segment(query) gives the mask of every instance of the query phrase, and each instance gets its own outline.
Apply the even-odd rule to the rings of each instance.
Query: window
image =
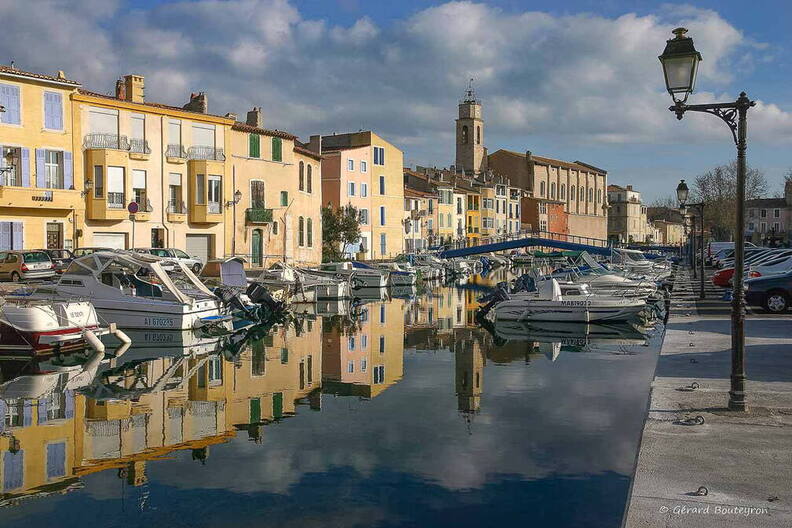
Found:
[[[755,229],[755,225],[754,222],[749,222],[748,225],[749,230],[752,231]]]
[[[348,196],[355,196],[355,183],[353,182],[349,182],[348,185]]]
[[[46,447],[46,463],[47,479],[50,480],[64,477],[66,473],[66,446],[65,442],[59,442],[55,443],[48,443]]]
[[[3,185],[16,186],[24,186],[22,172],[29,170],[25,163],[22,160],[28,161],[29,151],[25,149],[26,155],[22,155],[22,149],[17,147],[0,147],[0,166],[7,170],[3,173],[4,181],[0,181]]]
[[[760,232],[762,233],[766,232],[766,222],[761,222],[760,225]]]
[[[222,185],[221,176],[217,175],[208,175],[208,204],[210,213],[218,214],[221,212],[222,192]]]
[[[43,95],[44,99],[44,128],[51,130],[63,130],[63,111],[62,98],[61,93],[45,91]]]
[[[779,218],[780,216],[780,210],[778,209],[774,209],[773,216],[775,218]]]
[[[481,128],[482,127],[478,126],[476,128],[476,142],[477,144],[481,144]]]
[[[260,138],[259,134],[255,134],[251,133],[249,136],[249,157],[254,158],[260,158]]]
[[[347,168],[350,171],[354,171],[354,160],[352,159],[348,159]]]
[[[385,305],[381,303],[380,308],[380,315],[379,319],[381,324],[385,324],[386,320],[386,312]]]
[[[300,216],[298,220],[298,245],[302,248],[305,244],[305,222],[304,217]]]
[[[205,188],[205,174],[196,174],[195,200],[195,204],[205,204],[206,191]]]
[[[348,339],[348,350],[353,351],[351,350],[355,350],[355,336],[349,336]]]
[[[6,84],[0,84],[0,104],[5,108],[5,112],[0,112],[0,123],[20,125],[21,123],[20,96],[20,91],[18,86]]]
[[[462,144],[467,144],[468,142],[468,137],[469,133],[467,125],[463,125],[461,131],[461,137],[460,139]]]
[[[566,186],[563,184],[560,185],[559,193],[559,197],[562,201],[563,200],[567,197],[565,196]]]
[[[428,201],[428,213],[431,214],[433,213],[434,209],[433,205],[433,201],[434,200],[430,199]]]
[[[146,183],[146,171],[144,170],[133,169],[132,174],[133,200],[137,203],[141,205],[141,210],[145,211],[147,206]]]
[[[445,218],[443,214],[440,214],[438,217],[438,227],[441,228],[445,227],[445,221],[444,223]]]
[[[280,194],[280,204],[283,208],[289,205],[288,191],[281,191]]]
[[[382,334],[379,338],[379,352],[380,354],[384,354],[385,348],[385,336],[383,335]]]
[[[543,197],[545,196],[545,187],[546,185],[544,181],[540,182],[540,196]]]
[[[367,171],[367,161],[363,160],[361,160],[360,163],[360,170],[362,173],[366,173]]]
[[[361,209],[359,212],[359,220],[361,225],[368,225],[369,223],[369,213],[368,209]]]
[[[380,255],[384,257],[387,253],[386,242],[386,237],[385,233],[381,233],[380,236]]]
[[[570,187],[570,198],[571,200],[575,200],[577,196],[576,195],[576,185],[575,187],[574,185]]]
[[[380,206],[379,208],[380,226],[384,226],[386,222],[386,215],[385,206]]]
[[[168,127],[168,138],[169,146],[181,147],[182,143],[181,126],[181,120],[170,120]]]
[[[762,209],[761,212],[761,218],[765,218],[767,215],[767,211],[766,209]]]
[[[368,193],[367,190],[367,183],[361,183],[361,189],[360,193],[361,197],[367,197]]]
[[[24,450],[20,450],[15,453],[8,451],[3,452],[3,491],[8,492],[15,489],[20,488],[24,485]],[[9,405],[9,411],[16,410],[17,405]]]
[[[556,193],[556,184],[553,182],[550,187],[550,197],[551,199],[555,199]]]
[[[215,386],[222,385],[223,379],[223,364],[224,360],[223,357],[215,356],[210,359],[207,363],[208,376],[209,386]]]
[[[383,176],[379,176],[379,194],[381,195],[385,195],[385,177]]]
[[[376,384],[380,384],[384,382],[384,365],[379,365],[381,366],[375,366],[373,370],[374,378],[373,383]]]
[[[146,154],[151,153],[147,147],[145,136],[145,114],[130,114],[130,129],[131,133],[130,140],[130,151],[133,152]]]
[[[273,137],[272,140],[272,161],[282,162],[282,142],[281,138]]]
[[[603,202],[602,201],[602,189],[598,189],[597,192],[597,203]]]
[[[365,359],[361,359],[360,364],[360,368],[361,372],[366,372],[367,370],[367,360]],[[367,336],[363,336],[364,339]]]
[[[588,191],[588,200],[589,202],[593,201],[593,188],[589,188]]]
[[[300,160],[298,167],[298,188],[301,192],[305,190],[305,177],[304,173],[305,169],[304,162]]]
[[[585,199],[585,190],[582,185],[579,188],[579,199],[580,201],[584,201]]]
[[[354,362],[353,360],[349,360],[347,366],[347,372],[350,373],[354,373]]]
[[[278,221],[274,221],[272,225],[272,231],[273,235],[277,235],[279,231]]]
[[[125,201],[125,171],[124,167],[119,167],[109,166],[107,169],[107,206],[111,208],[123,208],[126,206]]]
[[[43,188],[58,189],[64,189],[64,156],[62,151],[48,150],[44,151],[44,167],[45,171],[43,183]],[[40,176],[37,175],[38,185],[42,181]]]
[[[773,225],[773,231],[777,233],[780,232],[780,223],[778,222],[774,222]]]
[[[373,147],[373,151],[374,157],[373,161],[374,165],[379,165],[381,166],[385,164],[385,151],[383,147]]]
[[[251,208],[256,209],[260,209],[265,207],[265,185],[263,181],[259,180],[252,180],[250,183],[250,201]]]
[[[308,193],[312,193],[312,165],[308,164],[307,167],[307,183],[306,190]]]
[[[183,207],[182,192],[182,185],[181,174],[177,173],[169,173],[169,193],[168,212],[175,213],[182,213],[186,212]]]
[[[309,247],[313,247],[312,225],[312,219],[308,218],[306,222],[307,238],[307,246]]]
[[[201,123],[192,123],[192,143],[194,146],[209,147],[213,149],[216,143],[215,138],[216,133],[215,126]],[[210,159],[214,159],[213,155],[207,157]]]
[[[447,213],[446,217],[447,219],[447,227],[451,228],[453,226],[451,218],[451,213]]]
[[[287,348],[281,348],[280,355],[280,359],[282,364],[287,364],[289,359],[289,352]]]

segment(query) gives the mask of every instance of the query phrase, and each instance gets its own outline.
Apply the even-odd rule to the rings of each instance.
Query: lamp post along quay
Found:
[[[747,110],[756,104],[743,91],[735,102],[689,105],[685,102],[694,90],[698,65],[702,59],[701,55],[695,48],[692,38],[686,36],[687,31],[684,27],[673,30],[674,38],[668,40],[663,53],[659,58],[662,65],[667,89],[675,104],[668,109],[674,112],[680,121],[688,111],[709,113],[718,117],[727,124],[731,132],[737,151],[736,214],[732,311],[732,357],[731,386],[728,406],[731,411],[746,411],[744,354],[745,348],[745,334],[744,330],[745,310],[743,282],[744,277],[745,185],[746,176]]]
[[[679,203],[680,211],[684,218],[687,208],[692,208],[696,209],[699,220],[700,228],[699,250],[698,265],[696,262],[695,252],[696,238],[695,215],[692,216],[692,237],[693,245],[691,253],[692,257],[692,265],[694,272],[694,278],[696,278],[696,266],[699,269],[698,274],[701,300],[705,299],[705,285],[704,262],[705,249],[704,238],[704,208],[705,204],[703,202],[691,204],[687,203],[689,196],[689,189],[684,180],[680,180],[680,182],[676,189],[677,197]]]

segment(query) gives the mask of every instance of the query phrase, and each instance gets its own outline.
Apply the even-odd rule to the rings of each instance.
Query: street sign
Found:
[[[133,201],[129,203],[127,208],[129,213],[132,214],[136,214],[139,210],[139,206],[137,202]]]

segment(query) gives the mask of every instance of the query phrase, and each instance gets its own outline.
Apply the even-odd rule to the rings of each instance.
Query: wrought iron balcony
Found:
[[[179,144],[168,144],[166,151],[166,157],[172,158],[176,158],[187,159],[187,153],[183,146]]]
[[[176,214],[187,214],[187,209],[186,205],[184,201],[170,200],[168,203],[166,212]]]
[[[273,220],[273,210],[268,208],[250,208],[246,209],[246,221],[250,223],[271,223]]]
[[[124,193],[112,192],[107,192],[107,204],[108,208],[123,209],[125,205]]]
[[[127,136],[114,134],[102,133],[92,133],[86,135],[84,139],[84,149],[107,149],[122,150],[126,151],[130,150],[130,144]]]
[[[151,150],[146,139],[133,139],[135,138],[129,140],[130,146],[130,152],[134,153],[145,154],[151,154]]]
[[[188,149],[188,159],[193,160],[209,160],[224,161],[226,159],[223,148],[212,147],[208,146],[193,146]]]

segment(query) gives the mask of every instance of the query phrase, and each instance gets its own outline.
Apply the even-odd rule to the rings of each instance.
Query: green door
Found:
[[[276,420],[282,418],[283,414],[283,394],[280,392],[276,393],[273,393],[273,416]]]
[[[261,402],[259,398],[255,398],[250,400],[250,413],[249,424],[255,424],[261,422]]]
[[[263,265],[263,238],[261,229],[254,229],[252,235],[252,260],[254,265],[259,267]]]

